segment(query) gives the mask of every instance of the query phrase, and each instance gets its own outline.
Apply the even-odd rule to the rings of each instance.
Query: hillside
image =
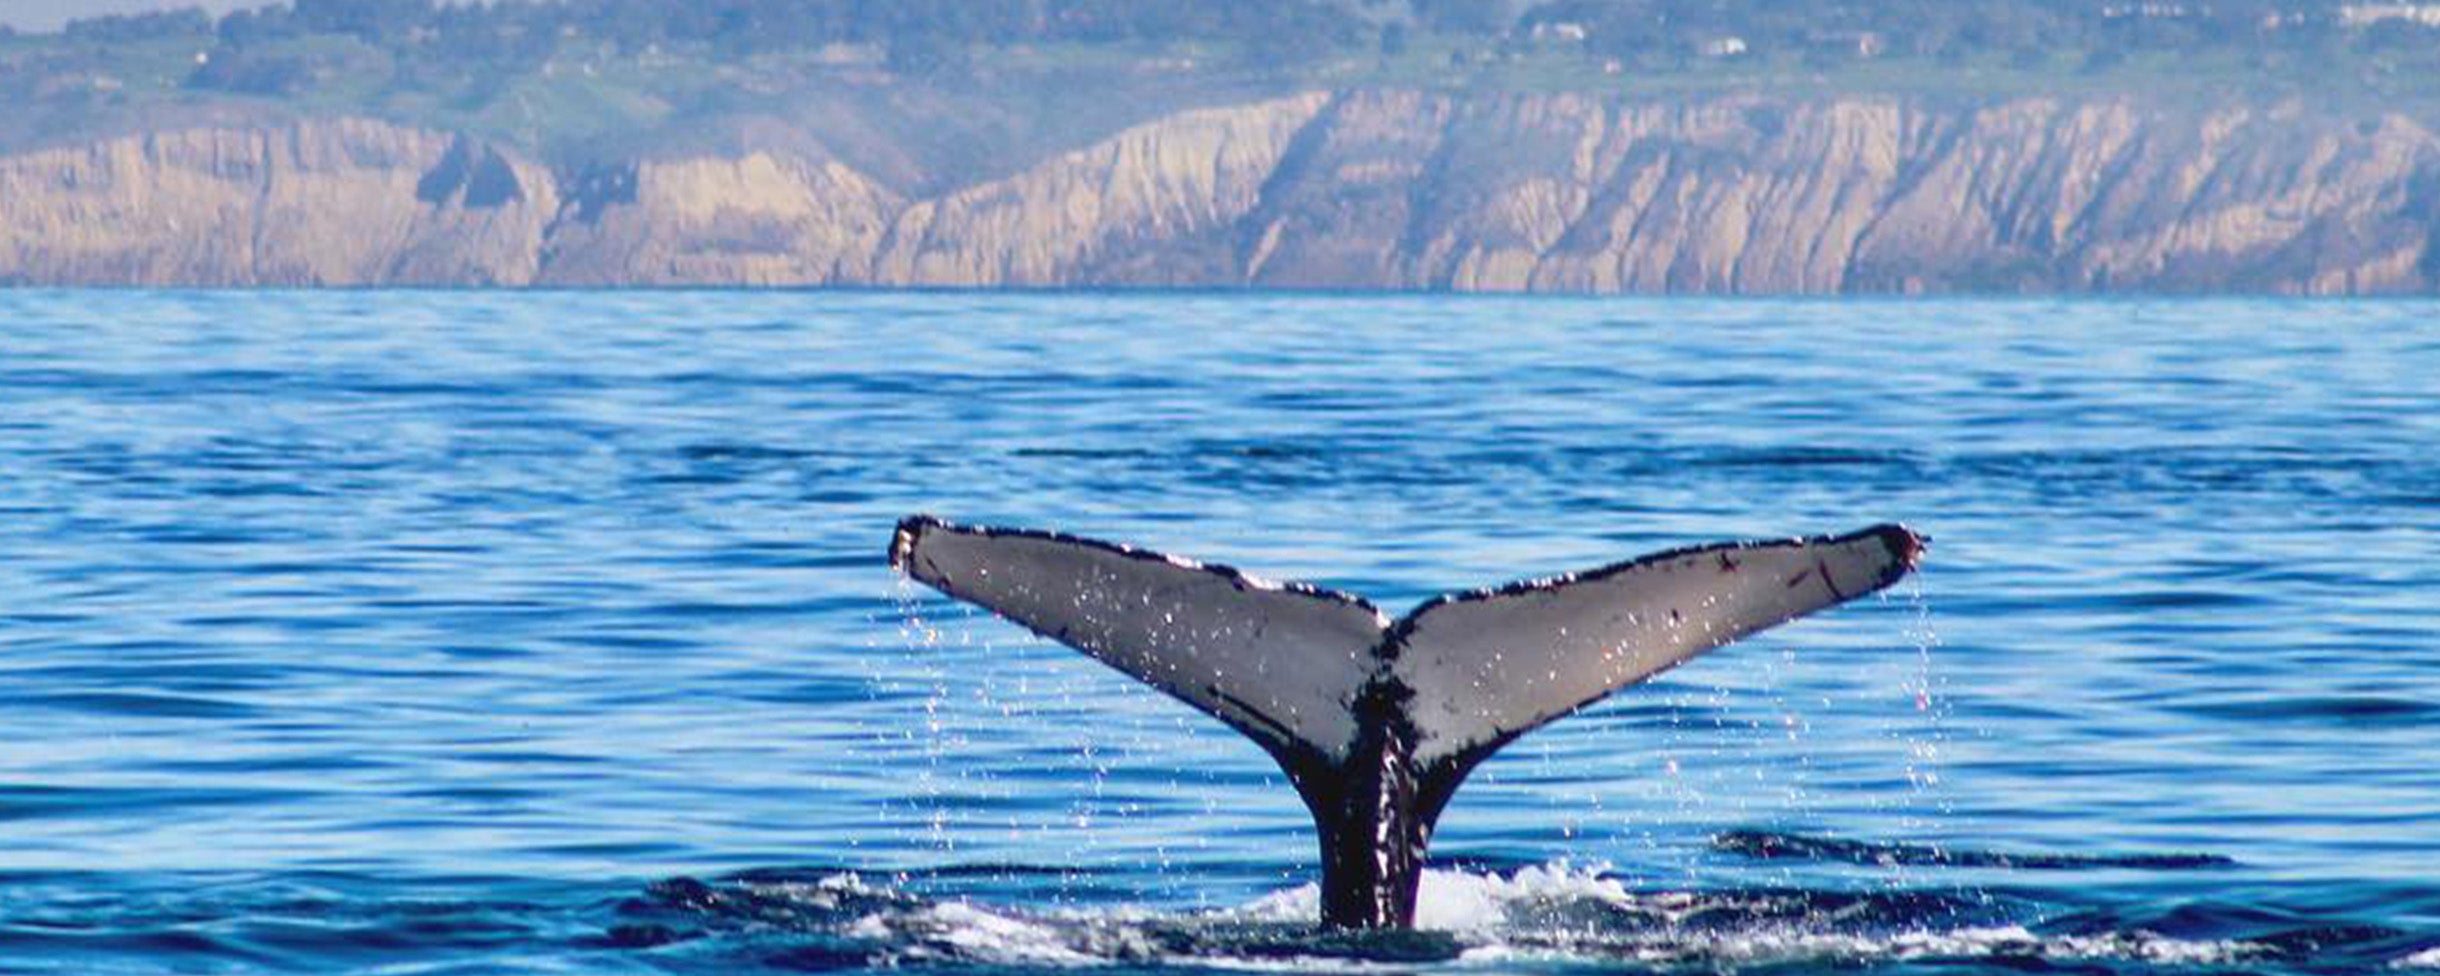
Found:
[[[1819,8],[1767,0],[1590,0],[1504,5],[1258,0],[1219,9],[1092,0],[713,1],[699,7],[602,0],[478,7],[367,0],[305,0],[254,14],[100,18],[59,34],[0,38],[0,283],[178,285],[622,285],[707,284],[1270,287],[1704,293],[2199,291],[2347,294],[2440,291],[2437,44],[2416,9],[2367,21],[2356,7],[1990,4]]]

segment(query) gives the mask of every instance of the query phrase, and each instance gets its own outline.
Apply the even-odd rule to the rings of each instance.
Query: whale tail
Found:
[[[1471,769],[1517,737],[1690,658],[1763,629],[1886,588],[1914,568],[1925,540],[1901,526],[1883,525],[1840,536],[1716,544],[1671,550],[1587,571],[1437,597],[1394,621],[1361,597],[1300,583],[1267,581],[1230,568],[1057,533],[954,525],[927,515],[900,521],[890,549],[890,565],[930,587],[982,607],[1095,658],[1214,716],[1262,746],[1287,773],[1315,818],[1322,845],[1324,922],[1349,928],[1410,924],[1423,857],[1436,819]]]

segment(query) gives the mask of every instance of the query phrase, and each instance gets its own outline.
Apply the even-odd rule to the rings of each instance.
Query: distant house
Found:
[[[1727,35],[1705,39],[1697,47],[1698,53],[1707,58],[1728,58],[1744,55],[1748,50],[1748,44],[1741,36]]]

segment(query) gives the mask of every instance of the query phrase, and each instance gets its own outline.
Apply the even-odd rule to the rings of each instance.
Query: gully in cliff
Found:
[[[921,515],[900,522],[889,553],[893,567],[942,592],[984,607],[1108,664],[1220,719],[1269,751],[1295,785],[1315,820],[1320,842],[1323,923],[1342,928],[1411,926],[1425,853],[1438,816],[1474,765],[1533,729],[1702,653],[1768,627],[1886,588],[1914,568],[1925,540],[1901,526],[1883,525],[1840,536],[1717,544],[1673,550],[1567,576],[1436,597],[1394,621],[1360,597],[1303,584],[1265,581],[1233,569],[1057,533],[960,526]]]

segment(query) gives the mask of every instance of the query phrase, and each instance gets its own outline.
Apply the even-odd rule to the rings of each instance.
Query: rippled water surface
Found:
[[[1708,302],[1151,295],[148,293],[0,291],[0,973],[634,972],[1119,970],[2440,972],[2440,305],[2402,303]],[[1073,654],[895,581],[882,560],[893,521],[911,511],[1109,537],[1359,592],[1397,609],[1440,591],[1586,567],[1677,544],[1907,522],[1936,540],[1923,573],[1892,592],[1720,651],[1522,740],[1478,771],[1442,821],[1418,933],[1360,938],[1316,932],[1309,821],[1263,753],[1217,723]]]

